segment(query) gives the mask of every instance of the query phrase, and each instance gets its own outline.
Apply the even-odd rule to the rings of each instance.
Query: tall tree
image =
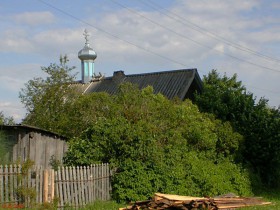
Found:
[[[252,93],[247,92],[241,81],[237,81],[237,76],[236,74],[231,77],[227,77],[226,75],[221,76],[215,69],[203,78],[204,86],[204,90],[202,94],[196,94],[195,101],[201,111],[212,113],[218,118],[222,120],[231,122],[236,131],[242,134],[245,138],[244,145],[244,149],[243,153],[245,162],[250,163],[255,173],[260,175],[264,183],[273,186],[280,185],[280,136],[280,132],[279,128],[280,124],[280,113],[279,109],[271,108],[268,105],[268,100],[261,98],[258,102]]]
[[[63,120],[66,116],[66,110],[67,104],[71,103],[76,99],[77,94],[75,89],[71,88],[70,84],[74,81],[75,76],[72,72],[75,67],[70,67],[67,65],[68,59],[66,55],[60,57],[60,64],[51,63],[48,67],[41,67],[42,71],[47,74],[46,78],[39,77],[28,81],[25,85],[25,87],[21,89],[19,96],[22,102],[27,110],[27,115],[23,122],[24,123],[53,131],[60,133],[62,128],[61,125],[63,122]]]

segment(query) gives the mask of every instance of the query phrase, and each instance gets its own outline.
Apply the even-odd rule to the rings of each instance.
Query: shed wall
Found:
[[[27,132],[25,131],[17,131],[15,134],[18,139],[17,143],[13,147],[13,162],[20,161],[20,162],[25,161],[28,159],[34,161],[35,165],[40,165],[45,168],[50,168],[50,161],[53,156],[57,160],[62,161],[64,154],[68,148],[67,143],[63,140],[54,136],[34,131]]]

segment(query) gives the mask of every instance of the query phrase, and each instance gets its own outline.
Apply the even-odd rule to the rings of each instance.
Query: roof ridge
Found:
[[[164,71],[152,72],[145,73],[129,74],[125,74],[124,77],[135,77],[139,76],[154,75],[163,74],[174,73],[188,71],[196,71],[197,73],[197,68],[193,68],[189,69],[184,69],[168,70]],[[113,77],[114,76],[111,76],[103,78],[106,80],[107,79],[112,79]]]
[[[170,70],[162,71],[154,72],[142,73],[134,74],[124,75],[127,77],[139,76],[148,75],[165,74],[170,73],[182,72],[187,71],[197,71],[197,69],[195,68],[191,68],[193,69],[184,69]]]

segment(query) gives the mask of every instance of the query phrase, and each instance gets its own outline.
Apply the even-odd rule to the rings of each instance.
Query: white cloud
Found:
[[[49,24],[53,23],[55,21],[55,17],[54,16],[51,12],[47,11],[43,12],[25,12],[14,16],[15,23],[16,22],[22,24],[26,24],[32,26],[42,25]]]
[[[23,29],[19,28],[8,28],[10,29],[3,30],[3,31],[0,35],[0,43],[1,49],[0,47],[0,52],[10,53],[25,53],[32,52],[34,49],[33,43],[30,41],[29,37],[28,32]]]
[[[241,11],[251,10],[252,8],[257,7],[259,6],[259,2],[255,0],[251,1],[237,0],[233,1],[215,0],[210,1],[204,0],[198,1],[194,0],[190,0],[186,1],[183,0],[179,2],[183,5],[182,9],[187,9],[192,12],[204,14],[206,13],[210,13],[213,15],[227,15],[235,13]]]

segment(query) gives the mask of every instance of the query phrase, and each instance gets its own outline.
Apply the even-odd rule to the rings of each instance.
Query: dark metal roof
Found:
[[[180,70],[176,70],[157,72],[139,74],[125,75],[123,71],[114,72],[114,75],[111,77],[107,77],[97,81],[93,81],[89,83],[83,84],[75,84],[79,90],[86,94],[94,92],[106,92],[110,94],[115,94],[117,91],[119,83],[128,82],[135,84],[137,84],[140,89],[144,88],[148,86],[152,86],[154,90],[154,93],[160,93],[171,99],[177,96],[183,101],[190,93],[187,92],[190,90],[191,85],[193,86],[192,91],[196,90],[201,93],[202,87],[202,82],[198,74],[197,69],[182,69]]]
[[[66,137],[61,135],[54,132],[49,131],[44,129],[39,128],[34,126],[22,124],[17,124],[15,125],[0,125],[0,130],[25,130],[34,131],[47,134],[48,135],[54,136],[58,138],[66,140],[67,139]]]

